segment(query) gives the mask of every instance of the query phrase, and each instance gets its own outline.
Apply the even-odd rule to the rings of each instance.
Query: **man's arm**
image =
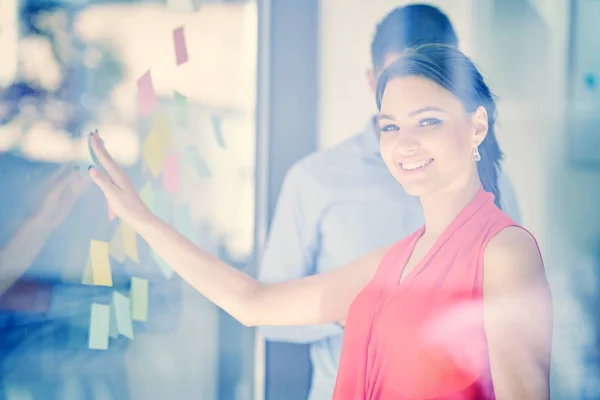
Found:
[[[518,224],[522,224],[520,210],[516,194],[513,186],[505,171],[500,171],[498,179],[498,187],[500,192],[501,200],[502,207],[504,212],[510,217]]]
[[[319,219],[318,194],[314,192],[309,176],[301,169],[301,165],[295,165],[290,170],[284,180],[270,229],[269,238],[259,267],[259,280],[266,283],[272,283],[292,280],[311,275],[315,273],[314,262],[318,244],[318,227]],[[336,324],[323,324],[321,325],[295,326],[267,326],[259,328],[261,332],[268,340],[298,343],[308,343],[320,340],[329,336],[343,333],[343,328]]]

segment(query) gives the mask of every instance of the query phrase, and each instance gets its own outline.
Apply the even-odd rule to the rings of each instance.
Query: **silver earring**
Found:
[[[479,162],[481,160],[481,156],[478,150],[478,147],[475,147],[473,151],[472,158],[473,161],[475,162]]]

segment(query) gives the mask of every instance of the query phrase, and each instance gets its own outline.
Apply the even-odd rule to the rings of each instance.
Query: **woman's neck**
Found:
[[[423,211],[425,223],[425,235],[432,237],[436,237],[443,233],[456,217],[473,199],[481,188],[481,181],[477,178],[475,179],[470,179],[468,183],[459,187],[454,187],[422,197],[420,199]]]

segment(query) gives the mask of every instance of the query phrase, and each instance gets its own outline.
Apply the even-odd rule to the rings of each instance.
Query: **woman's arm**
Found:
[[[97,134],[93,134],[90,141],[99,162],[106,171],[106,176],[94,167],[89,171],[93,180],[102,190],[115,212],[132,226],[165,261],[184,279],[206,297],[246,326],[269,325],[299,325],[323,323],[344,320],[349,306],[358,293],[371,279],[386,249],[379,249],[344,267],[326,273],[277,284],[264,284],[256,280],[203,251],[164,222],[152,215],[142,202],[131,182],[106,151]]]
[[[488,343],[491,371],[495,393],[498,400],[540,400],[549,398],[549,377],[552,331],[552,300],[541,257],[537,245],[531,235],[521,228],[510,227],[503,230],[490,241],[485,251],[484,264],[484,319],[486,336]]]
[[[0,295],[6,292],[29,268],[38,256],[51,234],[66,218],[74,205],[83,193],[87,185],[81,178],[78,172],[73,170],[68,171],[66,165],[52,175],[44,185],[47,189],[43,191],[41,203],[34,213],[20,226],[4,247],[0,249]]]

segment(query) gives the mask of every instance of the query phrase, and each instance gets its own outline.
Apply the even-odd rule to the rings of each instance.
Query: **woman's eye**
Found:
[[[437,125],[441,123],[442,121],[438,119],[434,118],[426,118],[428,119],[424,119],[419,122],[419,126],[428,126]]]
[[[400,128],[396,125],[392,124],[388,124],[381,127],[379,129],[380,132],[387,132],[398,131],[399,129]]]

